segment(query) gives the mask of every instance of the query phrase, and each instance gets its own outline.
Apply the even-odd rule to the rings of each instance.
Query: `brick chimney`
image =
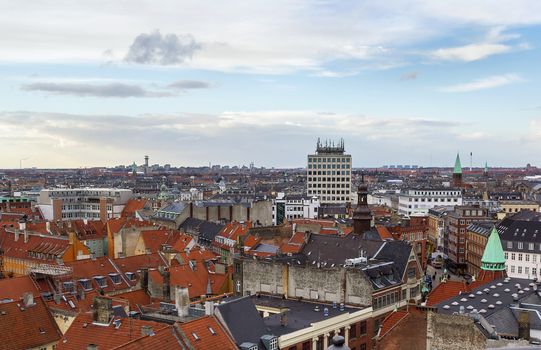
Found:
[[[170,288],[170,271],[168,270],[164,270],[163,275],[163,298],[165,302],[171,301]]]
[[[190,304],[189,291],[187,287],[177,287],[176,289],[175,298],[175,302],[179,317],[187,317],[189,314],[189,306]]]
[[[518,338],[521,339],[529,340],[530,338],[530,315],[528,311],[520,311],[518,319]]]
[[[107,298],[103,297],[95,297],[93,303],[93,319],[94,323],[103,324],[109,324],[113,316],[112,299]]]

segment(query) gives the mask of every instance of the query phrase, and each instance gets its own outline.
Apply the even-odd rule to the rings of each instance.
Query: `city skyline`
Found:
[[[0,111],[0,146],[4,151],[0,168],[33,167],[44,168],[71,168],[128,164],[148,153],[154,163],[193,166],[211,164],[243,165],[253,161],[259,166],[283,168],[303,166],[318,137],[345,140],[346,151],[353,156],[353,167],[373,167],[388,164],[417,164],[421,166],[450,166],[458,149],[469,167],[469,152],[473,152],[475,166],[512,166],[539,165],[534,155],[541,150],[541,111],[538,61],[541,17],[541,5],[538,1],[451,2],[399,1],[369,4],[353,2],[239,2],[225,6],[202,2],[140,1],[137,6],[97,1],[59,4],[47,1],[14,4],[0,1],[0,28],[7,34],[0,39],[0,91],[4,99]]]

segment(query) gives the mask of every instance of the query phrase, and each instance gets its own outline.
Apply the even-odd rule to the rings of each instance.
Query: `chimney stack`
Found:
[[[107,298],[103,297],[95,297],[93,303],[93,322],[100,324],[108,324],[113,316],[112,299]]]
[[[98,345],[92,344],[88,344],[86,350],[99,350],[98,347]]]
[[[179,317],[185,317],[189,316],[189,306],[190,304],[189,291],[187,287],[177,287],[175,297],[175,302]]]
[[[518,338],[521,339],[529,340],[530,338],[530,315],[528,311],[520,311],[518,319]]]
[[[214,313],[214,303],[211,301],[205,301],[205,315],[210,316],[212,316]]]
[[[148,268],[142,268],[141,271],[141,276],[140,280],[141,288],[146,292],[148,292]]]
[[[170,271],[168,270],[164,270],[163,275],[163,297],[164,301],[168,302],[171,301],[170,290]]]
[[[153,336],[154,334],[153,328],[152,327],[147,325],[143,325],[141,328],[141,336]]]
[[[280,322],[281,326],[286,327],[287,327],[288,323],[288,317],[286,313],[284,311],[282,314],[281,312],[280,318]]]
[[[27,292],[23,294],[23,302],[25,307],[27,308],[32,306],[35,305],[33,295],[33,293],[29,292]]]

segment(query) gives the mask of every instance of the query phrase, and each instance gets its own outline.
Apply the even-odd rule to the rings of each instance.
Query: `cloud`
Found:
[[[488,57],[492,55],[506,53],[511,51],[512,47],[508,45],[484,43],[485,44],[473,44],[457,47],[439,49],[431,53],[431,57],[436,59],[450,61],[459,61],[468,62],[480,60]]]
[[[70,83],[66,82],[62,83],[46,82],[36,82],[22,85],[20,89],[27,91],[33,91],[46,92],[54,94],[72,95],[82,97],[98,97],[117,98],[140,97],[169,97],[174,95],[172,93],[165,91],[150,91],[143,88],[141,86],[121,83],[91,84],[93,83]]]
[[[440,90],[446,92],[468,92],[481,90],[495,88],[507,85],[518,82],[523,81],[523,80],[519,75],[515,74],[506,74],[502,75],[492,76],[475,80],[471,82],[467,83],[452,85],[441,88]]]
[[[179,80],[174,82],[167,85],[168,88],[171,88],[181,90],[202,89],[207,89],[211,87],[212,85],[208,82],[204,81],[190,80]]]
[[[410,73],[405,73],[401,75],[400,80],[406,81],[409,80],[416,80],[419,74],[418,72],[408,72]]]
[[[143,33],[136,37],[130,47],[124,59],[124,61],[142,64],[174,65],[183,63],[188,60],[190,60],[197,51],[201,50],[201,44],[197,42],[191,34],[185,34],[179,35],[171,33],[163,35],[157,30],[149,34]]]

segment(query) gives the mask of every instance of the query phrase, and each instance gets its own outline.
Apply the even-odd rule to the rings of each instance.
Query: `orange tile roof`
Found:
[[[58,341],[61,337],[61,333],[42,299],[38,297],[34,299],[35,306],[23,307],[24,311],[17,305],[23,305],[17,301],[6,303],[0,303],[0,350],[28,349],[35,348]]]
[[[93,289],[103,289],[104,292],[109,292],[128,289],[131,286],[127,283],[124,275],[120,273],[120,283],[116,284],[109,278],[109,273],[117,273],[121,272],[116,269],[116,267],[108,257],[100,257],[95,259],[88,259],[75,261],[66,263],[66,266],[72,267],[73,271],[73,276],[76,281],[83,279],[89,279]],[[93,278],[99,276],[104,276],[107,283],[107,287],[100,288],[96,281]]]
[[[20,299],[25,292],[30,292],[36,297],[40,295],[40,292],[37,286],[32,279],[28,276],[21,276],[23,277],[8,278],[0,279],[0,300],[5,299],[11,299],[14,301],[20,300]]]
[[[175,328],[172,326],[168,326],[153,332],[155,334],[151,336],[143,336],[139,338],[114,348],[111,350],[137,350],[146,349],[169,350],[179,350],[181,349]]]
[[[207,316],[185,323],[176,323],[185,335],[192,347],[196,350],[218,349],[225,350],[233,350],[238,349],[236,345],[219,323],[213,316]]]
[[[116,330],[114,323],[106,326],[93,324],[92,313],[82,313],[77,315],[73,322],[57,346],[56,350],[85,350],[89,344],[96,344],[100,350],[112,349],[141,337],[141,326],[146,325],[152,327],[155,332],[167,326],[159,323],[135,319],[121,319],[121,326]]]
[[[187,240],[189,244],[188,237],[191,241],[191,237],[181,234],[180,231],[172,230],[168,230],[158,229],[156,230],[146,230],[141,232],[141,236],[145,245],[145,248],[150,250],[151,253],[155,253],[159,251],[162,245],[163,244],[167,244],[172,246],[176,244],[178,240],[184,241],[185,244]],[[183,249],[182,244],[178,247],[182,247],[182,251]]]
[[[114,295],[114,299],[124,299],[129,302],[130,310],[136,310],[138,306],[145,306],[151,304],[152,300],[149,294],[140,288],[139,290],[132,291]]]
[[[135,217],[135,212],[144,208],[148,200],[144,199],[129,199],[124,208],[121,214],[121,217]]]
[[[383,337],[395,327],[397,324],[403,320],[409,315],[408,311],[404,310],[398,310],[393,312],[392,312],[386,317],[382,323],[382,326],[379,332],[378,336],[379,338]]]
[[[379,235],[382,240],[389,239],[394,239],[393,235],[390,232],[385,226],[376,226],[377,231]]]

